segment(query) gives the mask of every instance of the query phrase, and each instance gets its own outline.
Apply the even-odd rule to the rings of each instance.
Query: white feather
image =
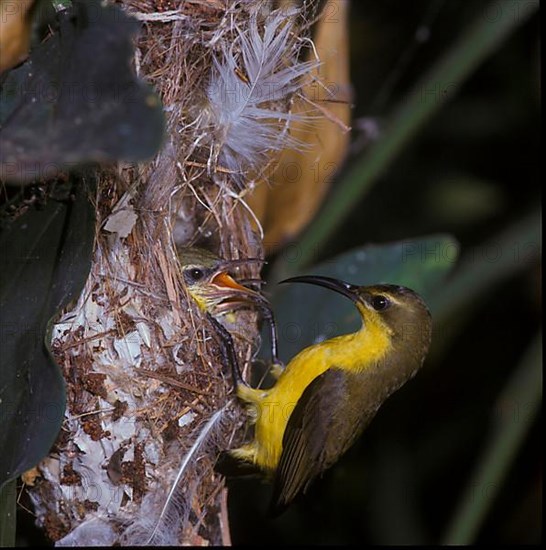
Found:
[[[252,170],[259,171],[270,152],[300,145],[286,131],[292,120],[304,117],[281,109],[286,109],[286,100],[301,87],[303,76],[316,66],[317,62],[298,63],[295,59],[295,48],[291,36],[292,18],[287,12],[276,12],[269,17],[260,32],[256,15],[252,16],[246,34],[238,29],[238,38],[230,47],[223,50],[223,60],[214,59],[214,68],[207,92],[209,104],[209,119],[214,137],[216,151],[223,166],[239,174]]]
[[[196,455],[211,439],[214,435],[215,428],[219,427],[227,405],[214,413],[200,431],[194,443],[184,456],[167,496],[162,505],[158,503],[158,496],[157,491],[148,493],[144,499],[140,508],[140,518],[134,522],[126,529],[121,537],[121,545],[144,545],[177,546],[180,542],[180,529],[186,523],[191,507],[191,496],[185,494],[180,484],[185,475],[191,466],[195,466],[197,459]]]

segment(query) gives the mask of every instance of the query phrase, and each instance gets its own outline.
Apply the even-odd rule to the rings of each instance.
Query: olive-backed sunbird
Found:
[[[425,303],[417,293],[405,287],[392,285],[356,286],[331,278],[316,276],[300,276],[282,282],[302,282],[322,286],[340,293],[353,301],[362,319],[362,326],[357,332],[336,337],[305,348],[292,359],[270,389],[255,389],[239,384],[237,391],[239,398],[246,403],[250,421],[255,424],[253,441],[229,452],[230,459],[239,463],[242,471],[253,466],[273,479],[273,494],[270,510],[271,515],[278,515],[300,492],[304,491],[313,479],[335,463],[350,447],[373,418],[382,403],[416,373],[424,361],[431,339],[431,316]]]
[[[198,306],[209,318],[220,333],[227,347],[230,363],[236,362],[230,331],[231,326],[236,324],[236,311],[243,308],[257,308],[270,327],[272,360],[274,364],[280,364],[277,355],[277,334],[274,319],[269,302],[262,294],[238,283],[229,273],[234,267],[251,263],[264,261],[252,258],[233,260],[226,260],[205,249],[197,247],[179,247],[177,250],[187,291]],[[237,380],[241,381],[235,369]]]

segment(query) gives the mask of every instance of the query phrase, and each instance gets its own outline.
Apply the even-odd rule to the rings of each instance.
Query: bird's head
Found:
[[[247,287],[240,284],[228,273],[237,266],[259,262],[263,264],[263,260],[256,259],[226,260],[219,257],[210,251],[196,247],[178,248],[178,253],[180,260],[185,284],[189,294],[202,310],[215,316],[245,305],[252,305],[263,306],[268,303],[262,295]]]
[[[317,285],[328,288],[349,298],[357,307],[363,320],[364,328],[368,325],[383,327],[388,331],[392,341],[402,347],[408,346],[426,351],[429,347],[431,336],[431,316],[427,306],[424,301],[415,291],[403,286],[388,284],[380,284],[369,286],[359,286],[350,284],[334,278],[319,276],[301,276],[288,279],[281,282],[299,282]]]

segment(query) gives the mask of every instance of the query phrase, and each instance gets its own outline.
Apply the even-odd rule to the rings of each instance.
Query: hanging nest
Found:
[[[137,73],[151,84],[162,98],[168,128],[161,152],[149,164],[121,165],[97,175],[94,199],[97,212],[96,246],[91,273],[78,302],[63,313],[54,327],[52,349],[67,381],[67,406],[62,431],[50,455],[38,465],[38,479],[29,490],[39,524],[58,545],[229,544],[224,481],[213,469],[220,451],[240,445],[246,416],[233,395],[233,384],[217,332],[187,296],[176,247],[199,244],[227,259],[263,257],[262,236],[245,198],[285,147],[301,147],[289,134],[290,122],[307,114],[292,115],[291,103],[317,62],[302,62],[301,47],[310,48],[309,27],[315,14],[307,6],[275,8],[271,1],[177,0],[119,0],[116,4],[143,23],[134,60]],[[256,311],[237,313],[238,330],[232,333],[240,365],[248,372],[259,343]],[[259,263],[241,267],[240,278],[259,278]]]

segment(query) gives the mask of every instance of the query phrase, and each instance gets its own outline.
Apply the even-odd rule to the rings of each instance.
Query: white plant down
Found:
[[[302,78],[317,66],[318,62],[296,62],[297,50],[291,37],[293,17],[290,12],[280,11],[271,14],[261,32],[256,16],[251,17],[247,31],[237,29],[238,39],[223,51],[223,59],[214,58],[214,66],[207,92],[208,104],[206,121],[210,124],[214,136],[216,153],[222,166],[241,176],[248,171],[260,172],[272,151],[281,151],[288,146],[294,148],[303,146],[287,132],[292,120],[301,120],[305,115],[292,113],[287,107],[286,101],[302,86]]]

